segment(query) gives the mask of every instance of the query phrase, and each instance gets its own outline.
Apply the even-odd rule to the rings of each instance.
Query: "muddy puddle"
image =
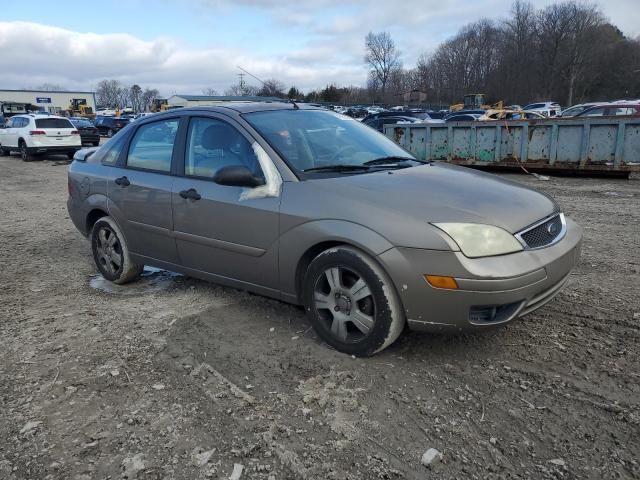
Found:
[[[89,276],[89,286],[95,290],[108,294],[131,295],[137,295],[143,293],[152,293],[177,288],[182,284],[182,281],[185,277],[180,274],[157,268],[147,266],[137,281],[123,285],[118,285],[105,279],[99,272]]]

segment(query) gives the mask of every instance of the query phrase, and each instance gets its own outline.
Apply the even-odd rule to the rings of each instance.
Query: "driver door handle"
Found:
[[[201,195],[193,188],[188,189],[190,190],[183,190],[179,192],[179,194],[182,198],[186,199],[190,199],[196,201],[201,199]]]
[[[114,183],[123,187],[126,187],[130,185],[130,182],[126,176],[122,176],[124,177],[115,178]]]

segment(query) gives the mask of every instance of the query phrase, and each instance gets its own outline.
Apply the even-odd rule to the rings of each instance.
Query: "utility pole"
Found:
[[[243,96],[245,92],[245,83],[244,78],[245,74],[246,73],[242,72],[238,74],[239,78],[239,84],[240,92]]]

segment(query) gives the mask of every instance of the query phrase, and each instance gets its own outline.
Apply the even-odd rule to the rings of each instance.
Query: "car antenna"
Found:
[[[289,101],[293,106],[295,110],[299,110],[300,108],[293,99],[289,99]]]

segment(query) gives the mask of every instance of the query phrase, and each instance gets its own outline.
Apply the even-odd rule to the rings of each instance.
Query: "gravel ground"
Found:
[[[24,163],[14,155],[0,158],[0,413],[0,479],[227,479],[446,479],[475,478],[612,479],[640,477],[640,346],[640,181],[566,178],[541,181],[521,174],[507,176],[550,193],[586,229],[582,262],[557,300],[509,326],[480,335],[438,336],[407,332],[391,347],[371,359],[355,359],[328,349],[312,332],[301,308],[162,271],[147,271],[140,281],[125,287],[112,286],[96,275],[88,243],[74,228],[66,213],[66,166],[52,160]],[[422,454],[432,447],[442,453],[442,460],[428,467],[421,465]]]

